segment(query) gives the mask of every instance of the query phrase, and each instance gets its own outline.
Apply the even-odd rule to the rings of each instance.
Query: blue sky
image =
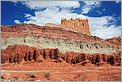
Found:
[[[31,23],[39,25],[43,25],[47,23],[51,23],[60,24],[61,17],[62,18],[87,18],[89,19],[89,23],[90,29],[91,34],[102,38],[104,39],[119,36],[121,33],[121,12],[121,2],[117,1],[79,1],[28,1],[24,2],[24,1],[19,2],[13,1],[2,1],[1,6],[1,24],[4,25],[11,25],[25,23]]]

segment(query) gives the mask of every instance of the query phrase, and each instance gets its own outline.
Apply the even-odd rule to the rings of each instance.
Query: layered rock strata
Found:
[[[1,29],[2,43],[1,62],[2,68],[2,72],[6,78],[7,80],[8,76],[8,72],[12,72],[11,75],[9,76],[13,77],[8,79],[12,79],[17,75],[20,79],[21,81],[25,79],[23,78],[24,76],[27,81],[28,77],[28,71],[30,71],[29,73],[35,74],[34,76],[35,82],[38,78],[38,80],[42,80],[46,78],[48,79],[46,80],[69,80],[67,81],[74,80],[72,81],[81,80],[120,80],[120,71],[121,57],[121,53],[120,49],[121,41],[120,37],[116,37],[109,39],[104,40],[100,38],[95,36],[91,36],[89,30],[87,22],[89,20],[79,21],[78,23],[79,19],[75,20],[75,24],[73,19],[70,20],[62,20],[62,24],[58,25],[50,23],[49,23],[44,26],[39,26],[32,24],[23,24],[11,26],[2,26]],[[72,24],[66,23],[70,21],[70,22]],[[41,73],[45,71],[45,74]],[[22,73],[21,71],[26,71]],[[81,27],[80,25],[76,24],[81,24]],[[110,71],[113,70],[115,71]],[[22,77],[21,79],[20,76]]]
[[[82,19],[78,18],[74,19],[73,18],[69,19],[62,19],[61,21],[61,25],[65,26],[64,27],[64,28],[68,28],[74,30],[72,31],[76,31],[84,34],[90,35],[89,26],[88,19]]]
[[[68,63],[72,64],[76,64],[82,62],[82,65],[84,65],[84,63],[90,62],[90,63],[98,65],[101,63],[99,62],[104,62],[108,64],[120,66],[121,60],[121,55],[120,51],[119,53],[113,53],[112,55],[100,54],[99,53],[95,54],[87,54],[75,52],[71,52],[61,53],[57,48],[55,49],[38,49],[34,47],[32,47],[21,45],[11,45],[13,46],[9,46],[4,50],[2,51],[1,60],[2,58],[1,62],[4,63],[21,63],[23,61],[29,61],[42,62],[44,60],[56,60],[58,62],[66,61]]]
[[[1,31],[2,29],[2,49],[6,49],[9,45],[26,45],[35,47],[40,49],[47,48],[57,48],[62,52],[81,52],[85,54],[93,54],[98,53],[103,54],[107,54],[109,55],[115,52],[119,52],[120,50],[120,45],[114,44],[108,41],[106,41],[102,39],[95,36],[89,36],[81,33],[70,31],[72,30],[67,30],[62,28],[56,27],[43,26],[39,26],[31,24],[22,24],[24,25],[7,26],[2,26]]]

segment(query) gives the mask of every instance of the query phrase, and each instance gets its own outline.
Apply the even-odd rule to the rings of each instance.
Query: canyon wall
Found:
[[[1,27],[2,41],[2,50],[6,50],[8,46],[13,45],[25,45],[30,47],[34,47],[38,49],[46,49],[48,48],[53,49],[57,49],[63,54],[68,55],[65,53],[69,52],[76,53],[90,54],[91,55],[96,54],[100,54],[111,55],[114,53],[119,53],[120,51],[120,45],[121,41],[120,37],[116,38],[115,38],[104,40],[100,38],[95,36],[91,36],[89,31],[88,20],[75,19],[71,19],[65,20],[67,19],[62,19],[61,21],[61,25],[64,25],[63,29],[60,25],[51,24],[47,24],[44,26],[40,26],[32,24],[23,24],[11,26],[3,26]],[[65,25],[67,28],[71,28],[72,30],[65,29]],[[68,60],[64,58],[68,57],[66,55],[63,59],[67,61]],[[75,32],[77,31],[75,30],[79,31],[80,32]],[[74,29],[75,31],[73,31]],[[11,51],[13,51],[12,49]],[[4,55],[3,56],[4,58]],[[77,60],[77,57],[76,58]],[[72,60],[73,62],[73,59]]]
[[[58,25],[50,23],[45,24],[45,26],[40,26],[32,24],[21,24],[10,26],[2,26],[1,28],[2,44],[1,54],[2,76],[1,78],[8,80],[14,81],[18,80],[23,81],[28,79],[28,81],[34,81],[39,80],[43,81],[50,80],[62,81],[66,80],[67,81],[78,81],[101,80],[120,80],[120,76],[121,70],[120,71],[121,61],[121,39],[120,37],[116,37],[104,40],[96,36],[92,36],[89,31],[88,20],[76,19],[62,19],[60,25]],[[8,73],[10,77],[8,79]]]
[[[57,48],[62,52],[66,52],[70,51],[77,52],[81,52],[87,54],[93,54],[97,53],[106,54],[112,54],[114,52],[119,52],[120,50],[120,45],[112,44],[107,41],[105,41],[95,36],[90,36],[80,33],[74,32],[70,30],[66,30],[62,28],[57,27],[39,26],[31,24],[28,25],[26,24],[22,25],[18,25],[14,26],[2,27],[2,49],[6,49],[9,45],[26,45],[36,47],[40,49],[47,48]]]
[[[77,81],[102,80],[109,80],[107,81],[114,80],[120,80],[120,76],[121,70],[120,71],[121,61],[121,39],[120,37],[116,37],[104,40],[96,36],[92,36],[89,31],[88,20],[74,19],[62,19],[61,24],[59,25],[54,24],[50,23],[45,24],[45,26],[40,26],[32,24],[21,24],[10,26],[1,26],[2,46],[1,53],[2,77],[0,77],[6,80],[12,79],[9,81],[17,81],[15,80],[26,81],[28,78],[28,81],[34,81],[39,80],[43,81],[49,80],[54,81],[65,81],[63,80],[70,81]],[[8,76],[9,73],[9,78]]]
[[[86,65],[84,64],[89,63],[99,65],[107,63],[108,64],[120,66],[121,60],[120,56],[121,54],[120,52],[116,53],[114,53],[111,55],[102,54],[98,53],[94,54],[87,54],[76,52],[68,52],[64,53],[60,52],[58,48],[46,48],[40,49],[33,47],[31,47],[23,45],[9,45],[6,49],[2,51],[2,56],[1,54],[2,59],[1,62],[4,63],[21,63],[23,61],[29,61],[42,62],[44,60],[49,60],[53,61],[58,62],[66,61],[67,63],[74,64],[80,63],[82,65]]]

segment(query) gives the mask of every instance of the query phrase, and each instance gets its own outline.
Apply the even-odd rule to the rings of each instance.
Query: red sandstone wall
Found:
[[[76,64],[81,62],[83,63],[87,63],[91,62],[90,63],[98,65],[103,63],[107,63],[111,65],[118,66],[122,65],[121,64],[121,53],[119,52],[111,54],[113,55],[101,54],[98,53],[94,54],[87,54],[75,52],[68,52],[64,53],[64,54],[60,52],[57,48],[55,49],[38,49],[34,47],[25,46],[21,45],[11,45],[9,46],[4,50],[0,53],[2,53],[1,56],[1,61],[2,65],[4,63],[20,63],[24,60],[25,61],[30,61],[34,60],[35,61],[40,62],[46,59],[50,60],[54,59],[58,62],[60,62],[64,60],[65,61],[68,63],[72,64]]]
[[[70,18],[72,19],[63,19],[61,20],[61,24],[66,26],[66,28],[69,28],[75,31],[79,31],[81,33],[85,34],[90,35],[89,27],[88,20],[89,19],[80,19],[78,18],[74,19]]]

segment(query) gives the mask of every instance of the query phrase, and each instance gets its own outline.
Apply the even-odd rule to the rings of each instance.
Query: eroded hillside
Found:
[[[111,53],[120,51],[120,45],[117,45],[121,43],[119,42],[117,42],[114,44],[107,40],[105,42],[104,40],[100,38],[95,36],[91,36],[76,32],[70,31],[72,30],[68,30],[58,27],[40,26],[39,26],[31,24],[22,24],[24,25],[7,26],[3,26],[2,29],[2,49],[4,49],[8,47],[10,45],[14,45],[16,44],[21,45],[25,45],[32,46],[36,47],[40,49],[45,48],[57,48],[62,52],[72,51],[75,52],[81,52],[89,54],[101,53],[106,54],[113,54]]]
[[[59,81],[63,80],[74,81],[81,81],[86,80],[84,81],[93,80],[120,80],[120,76],[121,54],[120,47],[121,41],[120,37],[116,37],[109,39],[104,40],[98,37],[90,35],[89,31],[90,30],[82,28],[87,32],[84,32],[89,34],[85,34],[84,34],[82,30],[78,32],[78,28],[72,29],[66,26],[68,25],[72,25],[67,22],[63,22],[64,25],[47,24],[44,26],[40,26],[32,24],[22,24],[11,26],[1,26],[2,46],[1,60],[2,70],[2,78],[8,80],[13,80],[11,81],[18,80],[30,81],[43,80],[54,80]],[[88,27],[88,24],[85,25]],[[71,27],[74,28],[73,26]],[[7,75],[9,74],[10,76]]]

